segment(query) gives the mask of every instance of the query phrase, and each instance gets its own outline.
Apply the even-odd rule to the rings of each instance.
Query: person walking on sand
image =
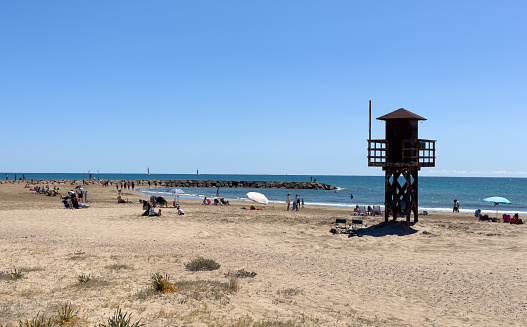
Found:
[[[288,193],[286,199],[287,206],[287,210],[288,212],[290,208],[291,200],[290,193]]]
[[[459,213],[459,209],[460,205],[459,201],[456,199],[455,198],[454,203],[453,212],[455,212]]]

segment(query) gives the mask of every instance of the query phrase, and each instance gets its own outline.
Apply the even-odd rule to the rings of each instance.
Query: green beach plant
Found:
[[[51,321],[51,318],[47,319],[45,319],[44,315],[41,315],[37,314],[37,316],[31,320],[26,320],[25,322],[21,321],[19,322],[19,326],[22,327],[51,327],[55,326],[54,322]]]
[[[135,322],[131,322],[131,316],[132,315],[127,312],[123,314],[120,308],[115,311],[115,312],[113,316],[109,317],[106,323],[105,324],[99,323],[98,327],[137,327],[144,326],[144,324],[140,323],[140,318],[139,320]]]
[[[151,279],[154,290],[160,292],[168,292],[175,291],[178,289],[169,281],[170,279],[168,275],[169,274],[162,275],[162,274],[158,272],[153,274],[152,273]]]
[[[89,275],[82,274],[77,276],[77,279],[80,284],[84,284],[88,283],[91,279],[90,275]]]
[[[78,310],[70,303],[65,303],[59,306],[56,306],[57,316],[56,322],[62,325],[62,324],[66,324],[71,322],[77,318],[77,316]]]
[[[211,259],[205,259],[201,257],[194,259],[189,262],[185,264],[186,269],[190,271],[209,271],[216,270],[220,268],[220,264]]]
[[[13,272],[10,273],[10,274],[13,280],[14,279],[20,279],[24,276],[23,275],[21,270],[17,270],[15,266],[13,266]]]

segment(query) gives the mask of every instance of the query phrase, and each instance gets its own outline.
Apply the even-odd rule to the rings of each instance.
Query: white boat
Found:
[[[147,175],[150,175],[149,168],[148,166],[147,171]]]

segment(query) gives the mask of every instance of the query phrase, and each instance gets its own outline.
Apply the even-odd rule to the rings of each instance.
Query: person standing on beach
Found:
[[[131,186],[132,188],[132,192],[134,190],[135,184],[132,180]]]
[[[290,193],[288,193],[286,199],[287,206],[287,210],[288,212],[290,208],[291,200]]]
[[[219,197],[219,187],[217,188],[216,197]]]
[[[84,198],[84,190],[79,184],[79,187],[78,185],[76,189],[77,195],[77,199],[78,197],[79,202],[83,202]]]
[[[295,199],[296,211],[298,211],[300,206],[301,201],[299,196],[300,195],[296,194]]]
[[[460,205],[459,201],[456,199],[455,198],[454,203],[453,212],[455,212],[459,213],[459,209]]]

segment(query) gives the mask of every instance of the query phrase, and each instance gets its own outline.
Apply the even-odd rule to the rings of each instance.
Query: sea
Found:
[[[384,205],[384,176],[344,176],[322,175],[318,176],[300,175],[256,175],[222,174],[128,174],[124,173],[108,174],[92,174],[92,179],[109,180],[201,180],[290,181],[297,182],[308,181],[312,178],[321,183],[329,184],[338,188],[337,190],[258,189],[242,188],[220,188],[219,195],[227,200],[245,201],[250,202],[245,195],[249,192],[259,192],[263,194],[273,203],[284,203],[288,192],[294,197],[297,193],[303,199],[306,206],[354,207],[358,205]],[[430,211],[451,212],[456,198],[460,203],[460,211],[473,213],[477,209],[481,209],[483,213],[492,214],[514,214],[527,215],[527,178],[464,177],[425,177],[419,176],[419,211]],[[88,180],[91,176],[86,173],[26,173],[24,178],[39,180]],[[217,192],[217,188],[181,188],[185,193],[179,195],[179,199],[201,200],[205,197],[214,198]],[[144,182],[137,190],[142,194],[149,196],[163,196],[167,198],[174,198],[175,194],[168,188],[154,187],[146,187]],[[497,206],[482,200],[494,196],[506,197],[512,204],[501,204]],[[9,173],[9,180],[14,179],[14,173]],[[22,177],[22,173],[17,174],[17,178]]]

